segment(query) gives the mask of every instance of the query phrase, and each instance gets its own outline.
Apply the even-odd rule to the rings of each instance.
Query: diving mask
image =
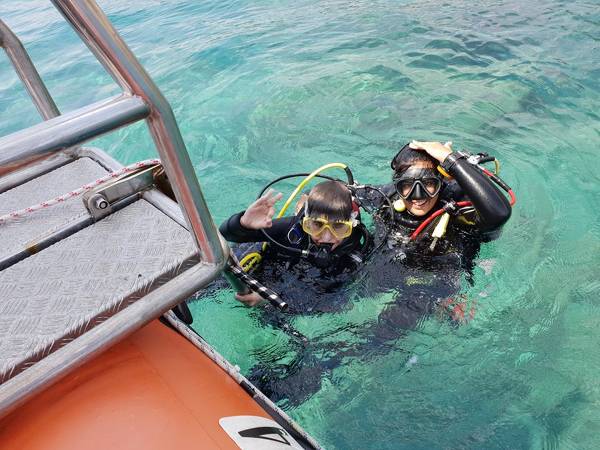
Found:
[[[442,181],[438,172],[434,168],[412,167],[405,171],[398,177],[393,179],[396,190],[400,197],[406,200],[421,200],[435,197],[439,192],[442,186]]]
[[[329,229],[330,233],[338,239],[343,239],[351,235],[353,226],[353,221],[350,220],[346,221],[332,221],[322,218],[316,218],[305,216],[302,221],[302,229],[308,234],[314,237],[318,236],[323,233],[325,229]]]

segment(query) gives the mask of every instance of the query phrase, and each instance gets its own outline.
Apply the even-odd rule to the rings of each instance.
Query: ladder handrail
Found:
[[[49,120],[43,124],[0,138],[0,174],[5,166],[20,158],[33,158],[72,145],[76,145],[127,124],[145,118],[175,195],[204,262],[222,267],[226,260],[219,234],[207,206],[171,107],[149,75],[141,65],[94,0],[50,0],[73,28],[99,61],[125,92],[120,96],[94,105],[112,102],[111,108],[121,107],[121,116],[112,121],[104,114],[100,114],[92,105]],[[62,133],[49,142],[35,138],[40,132],[46,135],[57,129]],[[21,44],[22,53],[18,60],[26,66],[26,60],[34,67]],[[33,67],[36,77],[32,85],[37,88],[43,83]],[[4,36],[18,40],[10,30]],[[46,117],[51,109],[43,108],[42,116]],[[29,91],[39,109],[37,97]],[[141,103],[145,104],[147,111],[142,111]],[[10,148],[10,152],[4,152],[4,148]],[[44,86],[47,97],[52,100]]]
[[[66,149],[110,131],[146,118],[149,113],[149,108],[140,97],[122,94],[112,98],[106,99],[61,115],[4,137],[0,138],[0,176],[5,168],[58,151]]]
[[[43,119],[47,120],[60,115],[60,111],[48,91],[40,76],[21,42],[5,23],[0,18],[0,47],[4,48],[5,52],[13,65],[19,77],[25,86],[35,105]]]

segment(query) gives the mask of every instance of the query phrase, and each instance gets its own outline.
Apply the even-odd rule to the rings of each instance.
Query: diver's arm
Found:
[[[463,157],[459,157],[458,153],[452,153],[442,162],[442,167],[455,179],[462,189],[477,211],[479,218],[479,225],[483,231],[491,231],[499,228],[510,218],[511,212],[510,202],[507,199],[493,183],[489,178]]]
[[[232,216],[221,224],[219,231],[227,241],[240,243],[245,242],[257,242],[263,240],[264,237],[260,231],[246,228],[241,225],[240,220],[245,211],[242,211]]]
[[[260,242],[266,239],[261,229],[269,229],[269,235],[278,234],[288,231],[278,229],[284,227],[285,223],[278,222],[276,225],[273,220],[273,216],[275,212],[274,206],[277,201],[281,199],[282,194],[269,189],[266,193],[256,200],[244,211],[234,215],[221,225],[220,230],[221,234],[228,240],[234,242]]]
[[[245,214],[245,210],[232,216],[220,225],[219,231],[227,241],[240,243],[247,242],[262,242],[266,240],[265,236],[260,229],[252,229],[244,227],[240,222],[241,217]],[[267,233],[274,239],[282,243],[286,242],[288,232],[297,219],[293,216],[273,220],[271,227],[264,228]]]

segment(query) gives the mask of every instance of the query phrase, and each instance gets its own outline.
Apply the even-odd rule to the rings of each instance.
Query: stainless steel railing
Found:
[[[0,47],[4,48],[42,117],[45,121],[28,129],[0,138],[0,175],[13,165],[17,167],[27,161],[47,157],[60,150],[74,147],[88,140],[140,120],[145,119],[188,225],[205,264],[197,264],[182,273],[173,280],[151,291],[122,311],[36,363],[25,372],[3,384],[0,396],[0,417],[7,414],[55,380],[127,334],[173,306],[191,296],[200,287],[210,282],[225,265],[228,246],[221,240],[207,207],[171,108],[154,83],[93,0],[51,0],[125,92],[122,94],[61,115],[20,41],[4,23],[0,20]],[[303,448],[320,448],[318,444],[263,395],[255,391],[253,395],[259,404],[302,443]],[[161,202],[159,191],[152,191],[145,194],[145,199],[153,204]],[[220,361],[219,365],[239,382],[248,383],[227,369],[233,367]],[[213,360],[215,355],[209,348],[205,350]],[[160,209],[172,218],[179,215]],[[22,176],[15,172],[7,178]],[[61,152],[56,158],[66,157]]]
[[[45,121],[61,114],[57,107],[40,77],[32,62],[20,41],[4,22],[0,19],[0,47],[4,48],[19,77],[25,86],[39,112]]]
[[[218,233],[208,209],[170,105],[114,28],[106,16],[93,0],[52,0],[53,3],[96,57],[124,91],[122,95],[61,115],[20,42],[4,23],[0,22],[0,41],[45,121],[33,127],[0,138],[0,170],[23,160],[46,156],[63,149],[68,148],[145,118],[151,134],[189,228],[204,261],[222,267],[225,261],[225,257]]]

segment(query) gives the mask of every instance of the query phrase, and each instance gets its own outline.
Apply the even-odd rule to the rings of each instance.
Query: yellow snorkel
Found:
[[[349,174],[349,184],[354,184],[351,172],[349,172],[348,166],[342,163],[330,163],[320,167],[305,177],[299,184],[291,194],[279,212],[276,218],[281,218],[285,213],[290,205],[298,194],[313,178],[317,176],[322,172],[328,169],[335,168],[340,168],[346,171],[347,174]]]

